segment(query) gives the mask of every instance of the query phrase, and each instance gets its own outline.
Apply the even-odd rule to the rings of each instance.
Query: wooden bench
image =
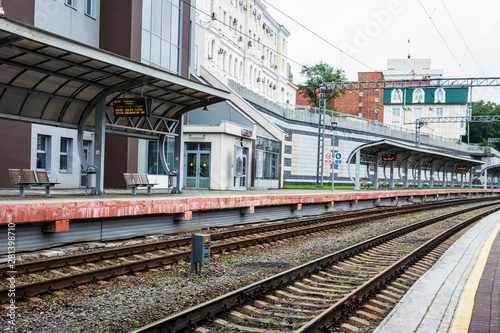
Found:
[[[136,191],[138,187],[146,187],[147,189],[147,195],[151,195],[153,185],[154,186],[159,184],[151,182],[146,174],[128,173],[123,173],[127,188],[130,188],[132,191],[132,195],[136,195]]]
[[[381,180],[383,181],[379,181],[378,184],[378,188],[381,189],[389,189],[389,183],[385,180]]]
[[[361,182],[361,186],[365,189],[369,189],[370,187],[370,185],[369,185],[367,180],[366,179],[362,179]]]
[[[47,171],[37,170],[37,171],[26,169],[8,169],[12,184],[15,186],[20,188],[20,197],[25,197],[25,188],[36,187],[40,187],[44,186],[46,189],[45,196],[50,198],[50,189],[59,183],[56,181],[50,181],[48,176]]]

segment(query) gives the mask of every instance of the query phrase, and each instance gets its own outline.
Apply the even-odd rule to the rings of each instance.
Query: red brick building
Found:
[[[362,117],[366,119],[383,121],[383,114],[384,110],[383,103],[383,89],[368,89],[366,90],[360,90],[346,91],[344,95],[329,102],[328,106],[333,108],[342,113]],[[358,75],[358,81],[383,81],[384,77],[382,72],[360,72]],[[311,105],[307,98],[302,95],[300,90],[297,90],[296,105]]]

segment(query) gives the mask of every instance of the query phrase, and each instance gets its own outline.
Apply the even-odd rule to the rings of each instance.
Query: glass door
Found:
[[[186,177],[185,187],[187,188],[191,188],[195,189],[198,188],[198,173],[197,173],[199,157],[198,159],[198,152],[187,152],[187,156]]]
[[[186,143],[186,149],[185,180],[185,188],[192,189],[210,189],[210,160],[211,156],[210,147],[210,143]]]

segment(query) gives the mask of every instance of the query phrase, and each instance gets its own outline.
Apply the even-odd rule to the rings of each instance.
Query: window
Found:
[[[363,103],[361,102],[359,102],[359,107],[362,107],[363,105]]]
[[[71,156],[72,140],[73,139],[61,137],[60,148],[60,160],[59,167],[60,171],[67,171],[65,172],[71,171],[70,165],[71,161]]]
[[[279,179],[279,166],[280,144],[279,142],[260,137],[257,137],[256,144],[256,178],[261,179]]]
[[[223,15],[223,22],[225,26],[226,24],[226,13],[224,10]]]
[[[422,88],[418,88],[414,90],[413,95],[413,103],[423,103],[424,101],[424,91]]]
[[[77,8],[77,0],[65,0],[65,4],[75,9]]]
[[[414,115],[415,119],[418,119],[422,117],[422,108],[415,108],[414,111]]]
[[[377,102],[379,102],[379,98],[377,97],[375,98],[375,102],[379,103]]]
[[[361,92],[363,91],[359,92],[359,96],[362,97],[363,96],[363,92]]]
[[[212,40],[210,50],[209,59],[213,59],[214,58],[215,50],[215,42],[216,41]]]
[[[37,138],[36,165],[36,169],[49,170],[50,168],[49,161],[51,160],[49,159],[50,153],[50,138],[49,136],[41,135],[39,134]]]
[[[444,109],[442,108],[436,108],[436,115],[437,117],[441,117],[444,116]]]
[[[180,1],[162,1],[142,0],[142,29],[141,62],[162,69],[178,74],[180,69],[179,63],[180,37]]]
[[[402,101],[402,93],[401,89],[396,89],[392,91],[391,96],[391,102],[394,103],[401,103]]]
[[[97,0],[85,0],[85,14],[93,18],[95,18],[96,15],[95,10],[95,1]]]
[[[400,109],[398,108],[394,108],[393,107],[392,112],[393,117],[399,117],[400,115]]]
[[[435,93],[435,103],[444,103],[445,101],[445,90],[442,88],[438,88]]]
[[[162,165],[159,154],[159,141],[155,140],[148,141],[148,165],[147,174],[165,175],[166,173]],[[168,169],[172,169],[174,164],[175,146],[175,138],[166,138],[165,147],[165,155]]]

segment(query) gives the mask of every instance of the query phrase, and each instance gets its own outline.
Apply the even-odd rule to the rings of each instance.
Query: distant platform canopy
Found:
[[[106,132],[117,132],[132,136],[156,136],[164,134],[173,134],[178,122],[179,115],[188,111],[223,101],[229,98],[229,92],[208,86],[122,57],[6,18],[0,18],[0,117],[43,124],[75,128],[79,125],[94,126],[94,120],[88,115],[99,101],[105,100],[106,108]],[[147,97],[152,99],[151,117],[115,117],[112,107],[114,99],[121,98]]]
[[[489,166],[485,168],[481,171],[480,178],[484,186],[484,188],[500,188],[500,164],[496,164],[498,165]]]
[[[416,188],[431,187],[464,187],[464,178],[469,172],[469,186],[472,186],[472,174],[475,168],[485,162],[465,157],[457,156],[412,146],[400,142],[389,140],[382,140],[362,145],[353,150],[347,159],[349,176],[355,184],[355,188],[359,189],[361,183],[363,187],[368,180],[375,189],[381,186],[389,188],[402,187],[407,188],[412,187]],[[360,174],[361,164],[366,166],[366,177],[362,178]],[[351,164],[355,165],[355,177],[351,176]],[[383,171],[383,177],[380,177],[379,172],[381,166]],[[389,168],[389,177],[386,173]],[[457,179],[460,174],[462,179]]]

